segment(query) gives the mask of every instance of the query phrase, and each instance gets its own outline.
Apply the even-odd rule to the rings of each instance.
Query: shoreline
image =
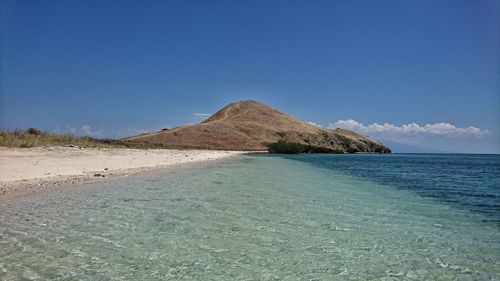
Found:
[[[125,176],[151,170],[179,166],[192,163],[198,163],[228,158],[248,153],[247,151],[189,150],[159,149],[96,148],[58,147],[12,148],[0,147],[0,199],[44,190],[51,190],[55,187],[99,181]]]

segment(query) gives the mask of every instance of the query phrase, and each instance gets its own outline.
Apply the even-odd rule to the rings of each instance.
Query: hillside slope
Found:
[[[125,138],[123,141],[154,144],[161,144],[167,147],[178,148],[218,149],[239,150],[266,150],[266,145],[281,139],[288,141],[351,152],[390,153],[390,149],[379,142],[347,130],[340,129],[332,130],[319,127],[293,117],[264,104],[255,101],[247,100],[229,104],[199,124],[183,126],[177,128]]]

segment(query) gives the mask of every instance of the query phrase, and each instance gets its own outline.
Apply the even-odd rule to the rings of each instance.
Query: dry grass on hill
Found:
[[[340,129],[333,130],[316,126],[259,102],[248,100],[229,104],[199,124],[181,126],[176,128],[133,136],[123,139],[123,141],[141,143],[160,144],[171,147],[179,147],[195,149],[221,149],[245,151],[264,151],[268,149],[267,145],[281,140],[291,143],[297,143],[301,145],[351,153],[361,152],[372,153],[390,153],[390,149],[377,141],[351,131]]]
[[[81,137],[70,134],[56,134],[42,131],[32,128],[25,130],[17,129],[13,131],[7,130],[0,130],[0,146],[24,148],[46,146],[68,146],[73,145],[77,147],[90,148],[107,148],[111,147],[120,148],[135,148],[139,149],[156,148],[165,148],[161,145],[157,145],[133,143],[127,143],[110,139],[99,139],[88,136]]]

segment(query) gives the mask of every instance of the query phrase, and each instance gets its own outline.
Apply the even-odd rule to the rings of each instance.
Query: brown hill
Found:
[[[173,129],[139,135],[126,138],[122,141],[155,144],[161,144],[167,147],[178,148],[218,149],[239,150],[254,150],[258,151],[267,149],[266,145],[281,139],[288,141],[340,150],[347,152],[359,152],[390,153],[390,149],[376,141],[348,130],[340,129],[332,130],[319,127],[300,120],[259,102],[247,100],[229,104],[199,124],[182,126]]]

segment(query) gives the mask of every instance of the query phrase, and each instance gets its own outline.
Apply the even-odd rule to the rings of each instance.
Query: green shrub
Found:
[[[316,146],[300,144],[301,143],[288,142],[284,140],[278,140],[277,142],[268,144],[268,153],[288,154],[311,153],[343,153],[343,150],[336,150],[328,148]]]

